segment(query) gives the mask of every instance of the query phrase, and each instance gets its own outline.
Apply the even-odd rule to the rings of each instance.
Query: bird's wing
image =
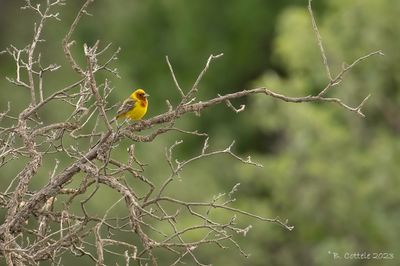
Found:
[[[135,105],[137,101],[133,99],[129,98],[122,103],[117,112],[116,118],[119,118],[125,114],[133,108],[134,108]]]

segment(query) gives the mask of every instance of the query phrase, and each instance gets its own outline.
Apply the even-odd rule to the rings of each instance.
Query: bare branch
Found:
[[[316,21],[313,13],[311,4],[312,0],[309,0],[308,3],[308,10],[311,18],[312,26],[316,36],[318,45],[320,50],[323,61],[324,67],[325,65],[326,72],[330,81],[332,80],[332,77],[330,69],[327,58],[326,56],[324,47],[322,43],[322,38],[318,29]]]
[[[183,98],[185,95],[181,88],[180,87],[180,86],[177,80],[173,69],[168,56],[166,56],[166,60],[168,65],[173,79],[176,87],[180,93]]]

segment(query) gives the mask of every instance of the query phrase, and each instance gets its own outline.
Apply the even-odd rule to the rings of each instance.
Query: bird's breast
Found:
[[[140,101],[141,108],[142,107],[144,108],[147,107],[147,102],[145,99],[144,101]]]

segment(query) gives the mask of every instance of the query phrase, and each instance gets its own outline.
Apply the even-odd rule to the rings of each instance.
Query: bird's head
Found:
[[[138,89],[136,90],[132,93],[130,97],[133,99],[137,100],[141,100],[142,101],[146,100],[149,95],[142,89]]]

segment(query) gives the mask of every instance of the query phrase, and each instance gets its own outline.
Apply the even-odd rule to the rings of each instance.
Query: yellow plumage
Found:
[[[147,111],[148,105],[147,97],[150,96],[142,89],[137,89],[124,101],[120,107],[117,112],[116,118],[127,118],[133,120],[139,120],[145,115]]]

